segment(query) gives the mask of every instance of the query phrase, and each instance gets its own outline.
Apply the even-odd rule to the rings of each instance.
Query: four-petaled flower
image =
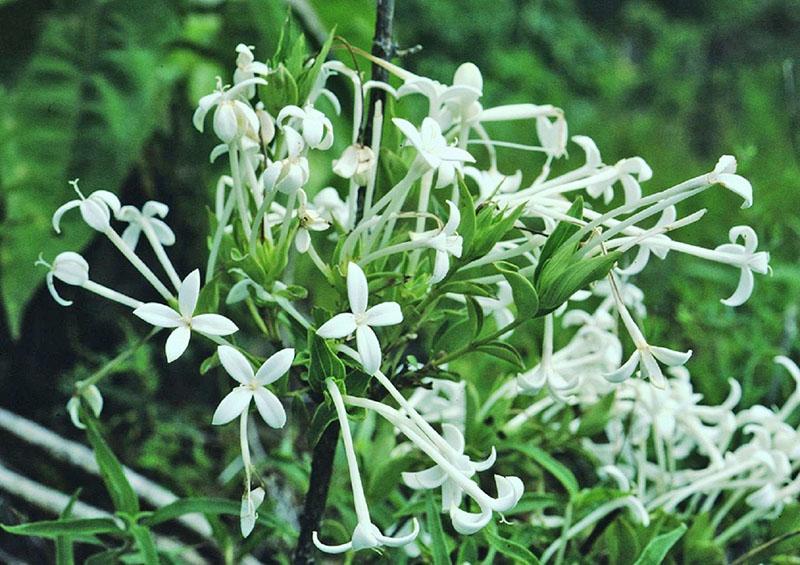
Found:
[[[216,91],[201,98],[193,117],[193,123],[196,129],[203,131],[205,117],[212,107],[216,106],[213,121],[214,131],[221,141],[229,145],[237,140],[250,128],[254,134],[258,134],[260,123],[259,119],[252,107],[241,99],[249,94],[248,89],[257,84],[267,84],[263,78],[253,78],[245,80],[226,90],[219,79]]]
[[[301,125],[302,136],[308,146],[315,149],[326,150],[332,146],[333,142],[333,129],[330,120],[321,112],[309,104],[303,108],[293,105],[286,106],[279,111],[276,121],[280,127],[286,119],[290,117],[299,120]]]
[[[231,346],[224,345],[218,347],[218,355],[222,365],[230,376],[241,384],[224,397],[218,406],[212,418],[212,424],[217,425],[226,424],[247,410],[252,400],[255,402],[257,410],[266,423],[272,428],[282,428],[286,421],[286,413],[278,398],[265,387],[280,378],[288,372],[294,359],[295,351],[292,347],[281,350],[269,357],[255,373],[251,365],[244,355]]]
[[[302,136],[291,127],[285,126],[283,130],[287,149],[287,157],[269,164],[262,176],[262,180],[265,189],[269,191],[276,190],[286,193],[291,193],[305,185],[309,178],[309,168],[308,161],[303,152],[305,146]]]
[[[460,213],[456,205],[448,199],[447,203],[451,211],[447,222],[441,230],[435,230],[419,233],[410,233],[411,241],[419,241],[425,246],[435,250],[435,255],[433,273],[431,280],[432,285],[444,279],[449,270],[449,255],[461,258],[463,245],[463,238],[455,233],[460,223]]]
[[[154,326],[166,328],[175,328],[167,339],[165,347],[167,361],[171,362],[180,357],[187,348],[192,330],[206,335],[217,336],[225,336],[235,332],[239,329],[232,321],[222,315],[214,314],[206,314],[194,315],[199,295],[200,285],[200,277],[199,270],[195,269],[182,281],[178,294],[179,311],[160,303],[147,303],[137,308],[133,313],[140,318]]]
[[[175,234],[169,226],[159,218],[164,218],[169,210],[168,205],[155,201],[147,201],[140,211],[134,206],[127,205],[122,207],[117,214],[118,220],[129,222],[129,226],[122,232],[122,239],[132,249],[136,248],[142,229],[142,223],[147,222],[162,245],[171,246],[176,242]]]
[[[330,223],[326,220],[313,208],[308,205],[307,195],[301,188],[298,192],[298,204],[297,215],[299,219],[299,228],[295,238],[295,246],[298,252],[303,253],[307,252],[311,244],[311,240],[309,231],[324,231],[330,227]]]
[[[419,132],[409,121],[399,118],[393,118],[393,122],[401,131],[418,152],[419,156],[429,168],[438,170],[438,174],[436,186],[438,188],[449,185],[454,181],[456,168],[461,166],[463,162],[476,162],[471,154],[465,150],[448,145],[442,133],[440,125],[433,118],[427,117],[423,120]]]
[[[382,356],[380,344],[372,327],[395,325],[403,321],[403,317],[399,304],[395,302],[384,302],[367,309],[368,301],[368,284],[365,274],[357,264],[351,262],[348,266],[347,277],[347,288],[351,312],[340,313],[321,326],[317,331],[317,335],[324,338],[341,338],[355,332],[358,352],[365,371],[372,376],[380,367]]]

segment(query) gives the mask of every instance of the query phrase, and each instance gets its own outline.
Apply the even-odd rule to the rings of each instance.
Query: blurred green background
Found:
[[[730,226],[748,223],[759,233],[760,247],[772,253],[773,277],[757,277],[755,294],[746,305],[733,310],[718,303],[737,285],[738,273],[672,253],[665,262],[654,259],[638,281],[647,293],[647,331],[656,343],[695,349],[690,366],[697,388],[713,402],[725,397],[729,377],[744,383],[744,404],[782,399],[791,386],[770,361],[778,352],[798,359],[797,321],[800,298],[800,217],[797,201],[800,172],[800,2],[791,0],[628,1],[562,0],[397,0],[395,30],[400,49],[420,44],[423,49],[402,59],[401,65],[445,82],[461,62],[474,61],[484,73],[484,106],[516,102],[551,103],[565,110],[571,133],[594,137],[607,164],[638,154],[652,166],[655,177],[643,186],[648,193],[711,169],[721,153],[734,153],[755,191],[755,206],[740,212],[738,199],[720,189],[707,192],[701,205],[710,208],[705,220],[681,232],[679,239],[711,247],[727,242]],[[252,44],[259,60],[271,56],[288,6],[281,0],[180,1],[144,0],[0,0],[0,404],[75,438],[63,408],[73,384],[144,331],[118,307],[67,287],[63,295],[76,300],[70,309],[56,305],[43,287],[44,272],[32,266],[40,251],[49,259],[64,250],[84,250],[93,279],[142,299],[150,294],[107,243],[79,223],[77,214],[67,215],[61,238],[54,235],[49,220],[57,206],[74,197],[67,180],[79,177],[86,192],[102,188],[116,192],[128,204],[160,199],[172,207],[168,220],[179,237],[171,256],[182,273],[204,263],[208,205],[221,167],[206,160],[215,139],[194,131],[190,120],[198,97],[213,90],[215,75],[231,76],[237,42]],[[222,390],[216,380],[196,374],[203,350],[165,367],[157,345],[144,347],[104,388],[108,423],[125,460],[180,491],[200,490],[219,467],[213,456],[221,440],[207,438],[190,423],[204,420]],[[297,3],[293,17],[314,45],[316,34],[332,29],[355,45],[369,49],[374,19],[373,3],[367,0],[319,0]],[[45,460],[25,462],[26,471],[58,488],[75,482]],[[528,166],[525,155],[502,152],[501,169],[507,172]],[[22,460],[16,444],[1,437],[0,461]],[[533,140],[533,128],[529,125],[512,130]],[[570,146],[576,163],[582,158],[576,146]],[[349,55],[339,48],[334,54],[349,62]]]

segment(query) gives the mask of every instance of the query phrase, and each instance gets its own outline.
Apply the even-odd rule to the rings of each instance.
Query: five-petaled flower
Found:
[[[326,220],[312,207],[308,205],[307,195],[301,188],[298,192],[298,204],[297,213],[299,221],[299,227],[295,239],[295,246],[298,252],[303,253],[307,252],[311,244],[310,231],[324,231],[330,227],[330,223]]]
[[[259,132],[260,121],[252,107],[240,98],[249,94],[248,89],[257,84],[267,84],[263,78],[251,78],[243,81],[228,89],[224,89],[219,78],[216,91],[201,98],[193,117],[193,123],[196,129],[203,132],[205,116],[215,105],[217,108],[214,113],[213,122],[214,131],[221,141],[229,145],[237,140],[250,128],[255,135]]]
[[[78,186],[78,178],[70,182],[79,197],[64,204],[57,209],[52,218],[52,224],[56,233],[60,233],[60,220],[64,213],[73,208],[78,207],[83,219],[89,226],[98,231],[103,232],[110,228],[111,211],[116,215],[120,210],[121,205],[118,198],[113,193],[103,190],[95,191],[87,197],[83,195]]]
[[[232,321],[222,315],[214,314],[206,314],[194,315],[200,291],[200,277],[199,270],[195,269],[182,281],[178,294],[179,311],[160,303],[147,303],[137,308],[133,313],[140,318],[154,326],[166,328],[175,328],[168,337],[165,347],[167,361],[171,362],[180,357],[187,348],[192,330],[206,335],[217,336],[225,336],[235,332],[239,329]]]
[[[230,376],[241,385],[235,388],[220,402],[212,418],[212,424],[217,425],[226,424],[247,410],[252,400],[255,402],[257,410],[266,423],[272,428],[282,428],[286,421],[286,413],[278,398],[265,387],[285,375],[290,368],[295,356],[295,350],[291,348],[281,350],[269,357],[255,373],[251,365],[244,355],[231,346],[224,345],[218,347],[218,355],[222,365]]]
[[[395,302],[384,302],[367,309],[368,301],[368,284],[365,274],[357,264],[351,262],[348,266],[347,277],[347,288],[351,312],[337,314],[317,330],[317,335],[324,338],[341,338],[355,332],[358,352],[362,362],[364,370],[372,376],[380,367],[382,356],[380,344],[372,327],[395,325],[402,322],[403,316],[399,304]]]

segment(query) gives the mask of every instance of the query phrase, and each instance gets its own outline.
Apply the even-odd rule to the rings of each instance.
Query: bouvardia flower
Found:
[[[380,367],[382,355],[379,341],[372,327],[395,325],[403,321],[403,316],[399,304],[395,302],[385,302],[367,309],[368,301],[368,284],[365,274],[357,264],[351,262],[348,267],[347,276],[347,288],[351,312],[337,314],[317,330],[317,335],[324,338],[341,338],[355,332],[358,352],[365,370],[370,375],[375,373]]]
[[[286,413],[278,398],[264,387],[280,378],[287,373],[294,359],[295,350],[291,348],[280,350],[267,359],[255,373],[251,365],[244,355],[231,346],[224,345],[218,347],[218,355],[222,365],[230,376],[241,384],[229,393],[219,404],[212,418],[212,424],[217,425],[226,424],[247,410],[251,401],[255,401],[257,410],[266,423],[272,428],[282,428],[286,421]]]
[[[134,310],[135,315],[154,326],[166,328],[175,328],[167,339],[165,347],[168,363],[180,357],[187,348],[192,330],[206,335],[217,336],[229,335],[237,331],[238,327],[226,317],[216,314],[206,314],[194,315],[200,291],[200,271],[196,269],[182,281],[178,294],[179,311],[175,310],[169,306],[158,303],[147,303]]]

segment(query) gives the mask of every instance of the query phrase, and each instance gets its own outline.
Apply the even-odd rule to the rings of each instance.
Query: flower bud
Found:
[[[218,108],[214,114],[213,123],[213,127],[216,134],[223,142],[229,144],[237,138],[239,134],[239,126],[235,108],[233,102],[226,101],[219,104]]]
[[[52,273],[58,279],[70,285],[81,286],[89,280],[89,268],[88,264],[82,256],[74,252],[63,252],[56,257],[52,266]]]
[[[482,75],[478,67],[469,61],[460,65],[454,73],[453,82],[454,85],[461,85],[473,87],[479,91],[482,91],[483,85]]]

